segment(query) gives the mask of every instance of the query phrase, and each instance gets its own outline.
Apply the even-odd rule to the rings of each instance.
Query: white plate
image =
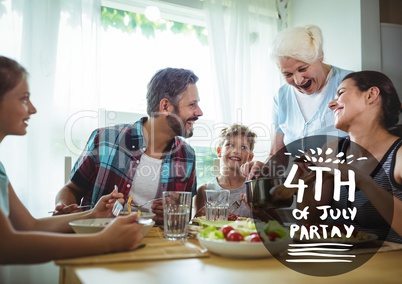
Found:
[[[85,219],[69,222],[69,224],[73,229],[76,233],[84,234],[89,233],[96,233],[101,231],[114,219],[112,218],[97,218],[93,219]],[[143,218],[142,224],[144,225],[142,229],[142,232],[144,236],[148,233],[155,223],[153,220],[149,219],[144,220]]]
[[[288,245],[291,241],[291,239],[285,239],[272,242],[267,244],[269,249],[268,251],[266,247],[263,242],[254,242],[252,243],[244,241],[238,242],[229,242],[225,240],[212,240],[203,238],[198,235],[198,239],[201,245],[207,249],[211,252],[219,255],[224,257],[233,258],[251,259],[256,258],[266,258],[271,257],[280,253],[286,250]]]

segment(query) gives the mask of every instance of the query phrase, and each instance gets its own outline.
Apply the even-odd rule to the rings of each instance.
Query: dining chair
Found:
[[[72,165],[72,157],[70,156],[65,156],[64,161],[64,181],[66,185],[68,181],[69,181],[71,173]]]

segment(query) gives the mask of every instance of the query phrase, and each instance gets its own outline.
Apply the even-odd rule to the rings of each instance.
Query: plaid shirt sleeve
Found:
[[[86,192],[82,204],[95,204],[101,196],[110,193],[116,185],[121,193],[127,196],[131,186],[134,173],[131,168],[135,155],[128,148],[126,137],[130,137],[131,128],[126,125],[120,125],[115,127],[100,128],[94,131],[91,135],[88,141],[85,149],[77,161],[72,171],[71,181],[78,186],[83,188]]]
[[[133,128],[122,125],[114,127],[101,128],[94,131],[91,135],[83,152],[75,164],[72,173],[71,181],[78,186],[83,188],[86,192],[82,204],[95,204],[101,196],[110,193],[116,184],[126,198],[129,193],[134,177],[136,169],[143,153],[139,147],[145,146],[142,143],[143,138],[138,129],[143,124],[136,124]],[[172,144],[171,150],[162,163],[160,185],[157,191],[157,195],[161,196],[162,191],[186,191],[195,194],[197,186],[196,181],[196,162],[194,149],[180,137],[175,137]]]

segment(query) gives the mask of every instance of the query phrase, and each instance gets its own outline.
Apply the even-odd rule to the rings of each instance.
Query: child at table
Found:
[[[108,195],[103,196],[92,210],[78,213],[39,219],[33,217],[19,199],[9,181],[2,163],[0,163],[0,264],[37,263],[64,258],[70,258],[103,253],[133,249],[137,247],[142,238],[141,229],[142,225],[135,222],[138,217],[134,215],[116,218],[113,222],[100,233],[84,235],[68,234],[60,234],[73,231],[68,223],[73,220],[82,219],[112,217],[112,209],[114,202],[123,201],[123,195],[115,191]],[[19,63],[6,57],[0,56],[0,142],[8,135],[25,135],[28,121],[31,115],[35,114],[36,110],[30,100],[30,95],[27,82],[27,72]]]
[[[234,214],[243,217],[252,217],[252,213],[247,205],[243,201],[242,195],[246,193],[245,177],[241,174],[240,169],[241,165],[252,160],[254,156],[253,152],[256,136],[257,135],[247,127],[239,124],[234,124],[221,130],[219,137],[218,145],[216,149],[218,157],[220,158],[220,175],[212,180],[212,181],[199,187],[195,199],[195,217],[205,216],[205,189],[215,189],[217,190],[226,189],[230,190],[230,196],[229,205],[231,205],[237,201],[239,202],[239,206],[232,206],[233,210],[228,214]]]

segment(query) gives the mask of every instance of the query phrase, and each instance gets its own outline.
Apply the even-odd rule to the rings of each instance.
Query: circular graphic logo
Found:
[[[262,171],[263,176],[247,183],[247,198],[256,222],[261,220],[266,221],[274,217],[279,218],[287,230],[290,241],[286,251],[279,254],[271,253],[284,265],[300,273],[315,276],[333,276],[351,271],[367,262],[378,250],[386,239],[396,234],[391,228],[393,208],[392,186],[389,172],[391,167],[386,160],[378,161],[366,150],[348,139],[329,136],[314,136],[295,141],[279,151],[267,163]],[[380,212],[368,196],[381,196],[382,212]],[[271,252],[274,242],[266,243],[266,248]],[[257,227],[260,235],[268,233]]]

